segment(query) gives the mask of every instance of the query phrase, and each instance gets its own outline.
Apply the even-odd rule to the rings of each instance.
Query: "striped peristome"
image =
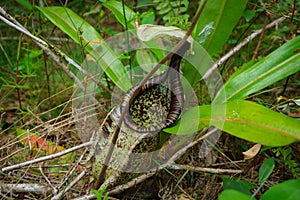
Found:
[[[163,73],[150,79],[143,85],[139,89],[137,85],[133,87],[125,94],[121,107],[121,110],[125,109],[128,102],[129,108],[125,111],[124,122],[127,127],[139,133],[148,133],[157,132],[164,128],[172,126],[179,118],[183,109],[184,99],[184,94],[180,78],[179,69],[183,54],[189,49],[190,45],[187,41],[181,49],[172,56],[168,69]]]

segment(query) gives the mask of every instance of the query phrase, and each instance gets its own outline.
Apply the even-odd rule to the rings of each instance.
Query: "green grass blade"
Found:
[[[26,8],[26,9],[31,11],[33,6],[31,4],[28,0],[16,0],[16,2],[17,2]]]

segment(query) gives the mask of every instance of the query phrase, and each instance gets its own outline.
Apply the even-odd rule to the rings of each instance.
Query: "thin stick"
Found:
[[[19,109],[22,111],[23,110],[22,106],[21,95],[19,85],[19,62],[20,58],[21,44],[22,39],[23,35],[22,32],[19,37],[18,44],[17,52],[16,63],[16,67],[15,78],[16,84],[17,88],[16,86],[17,97],[19,105]],[[21,120],[22,124],[24,123],[23,120]]]
[[[204,80],[208,78],[213,72],[215,70],[227,60],[233,55],[237,52],[244,46],[254,39],[256,37],[265,29],[265,30],[270,28],[280,23],[285,20],[285,17],[282,17],[278,19],[269,24],[264,28],[254,31],[251,35],[244,39],[241,43],[236,46],[221,58],[212,65],[211,67],[205,74],[201,79],[202,80]]]
[[[58,194],[51,198],[51,200],[58,200],[62,198],[63,194],[64,194],[73,187],[76,183],[82,179],[86,173],[86,170],[82,171],[67,187],[63,190],[58,193]]]
[[[35,183],[31,183],[7,184],[2,184],[1,182],[0,189],[0,194],[2,195],[6,193],[10,193],[14,192],[19,193],[29,193],[42,194],[46,195],[54,192],[53,191],[50,186],[48,186]],[[7,198],[10,199],[12,198]]]
[[[160,67],[163,64],[168,60],[170,59],[172,55],[178,51],[184,44],[185,43],[192,32],[206,3],[206,0],[204,0],[200,8],[197,12],[194,18],[190,27],[180,42],[174,47],[172,51],[167,54],[164,58],[160,60],[156,66],[144,77],[142,81],[138,84],[137,89],[140,92],[141,88]],[[114,131],[112,141],[110,145],[109,149],[104,161],[99,177],[96,182],[95,185],[95,189],[98,189],[104,181],[105,174],[108,167],[108,164],[111,158],[120,130],[125,114],[126,110],[128,110],[129,106],[129,101],[125,102],[124,102],[122,106],[124,106],[122,110],[120,118],[116,127]]]
[[[53,186],[51,182],[44,173],[41,165],[39,165],[39,169],[43,177],[51,188],[52,188],[53,194],[57,194],[57,192],[58,190]]]
[[[8,14],[5,11],[1,6],[0,8],[0,12],[3,16],[0,15],[0,20],[1,20],[8,25],[12,27],[31,38],[40,48],[44,50],[48,56],[60,66],[65,72],[78,86],[82,91],[85,91],[85,87],[83,86],[81,82],[73,73],[61,60],[62,57],[67,63],[72,65],[73,66],[81,72],[86,75],[91,79],[99,86],[106,91],[110,92],[107,87],[105,87],[85,70],[74,61],[74,60],[67,56],[59,50],[49,43],[37,37],[32,34],[12,17]],[[90,97],[92,101],[96,102],[98,101],[94,98]]]
[[[57,153],[42,157],[32,160],[21,163],[14,165],[2,168],[1,171],[2,172],[14,170],[22,167],[36,163],[41,162],[63,156],[64,155],[82,148],[85,147],[89,146],[93,144],[93,141],[88,141],[90,142],[83,143],[79,145],[75,146],[71,148]]]
[[[260,45],[261,45],[261,42],[264,35],[265,30],[269,16],[269,15],[267,12],[266,15],[264,22],[264,25],[261,32],[256,48],[251,59],[252,60],[254,60],[256,57],[258,53]]]
[[[181,169],[187,170],[199,172],[211,173],[218,174],[239,174],[243,172],[243,170],[226,169],[214,168],[197,167],[192,166],[188,165],[183,165],[175,164],[173,169],[178,169],[183,170]]]

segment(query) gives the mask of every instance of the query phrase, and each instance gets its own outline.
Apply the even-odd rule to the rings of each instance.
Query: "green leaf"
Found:
[[[299,199],[300,195],[300,180],[289,180],[271,187],[270,189],[265,192],[261,198],[261,200],[295,200]]]
[[[203,11],[200,16],[200,17],[192,34],[196,41],[200,42],[210,55],[214,55],[224,44],[228,38],[239,19],[242,15],[244,9],[247,3],[247,0],[240,0],[237,4],[236,0],[209,0],[206,4]]]
[[[274,159],[272,158],[268,158],[268,159],[264,161],[259,170],[259,183],[261,183],[265,181],[266,181],[273,171],[275,166],[274,161]]]
[[[155,16],[153,8],[149,9],[146,13],[145,11],[141,16],[142,20],[141,19],[141,24],[154,24],[155,22]]]
[[[223,86],[218,94],[215,99],[216,102],[220,101],[219,97],[218,95],[224,91],[227,96],[227,100],[239,99],[244,98],[251,94],[260,90],[280,80],[285,78],[290,75],[300,71],[300,51],[296,49],[300,49],[300,35],[292,40],[286,43],[273,52],[269,55],[250,67],[248,67],[241,71],[236,72]]]
[[[211,105],[203,105],[201,106],[195,107],[188,110],[181,118],[177,123],[176,125],[169,128],[165,128],[164,131],[165,132],[173,134],[181,135],[188,134],[192,134],[196,132],[197,131],[209,126],[211,119]]]
[[[254,199],[249,196],[245,194],[238,191],[229,189],[230,190],[224,190],[218,198],[220,200],[252,200]]]
[[[68,35],[76,42],[84,47],[96,60],[101,67],[112,81],[120,88],[124,91],[127,91],[131,86],[130,80],[126,74],[123,64],[118,59],[114,52],[109,48],[103,40],[99,33],[87,22],[71,10],[67,8],[63,7],[37,7],[50,21],[58,27],[64,32]]]
[[[171,7],[167,7],[162,9],[157,13],[160,15],[168,14],[172,9]]]
[[[250,196],[252,195],[250,191],[250,190],[255,188],[255,185],[252,184],[248,182],[244,182],[233,180],[229,178],[224,177],[223,180],[223,186],[224,190],[229,190],[229,189],[238,191]]]
[[[191,49],[185,55],[185,57],[188,62],[182,68],[183,73],[185,77],[190,83],[192,86],[199,81],[201,77],[211,66],[213,62],[211,58],[204,48],[196,42],[190,37],[188,40],[191,44]],[[145,25],[141,25],[137,30],[138,38],[144,42],[155,41],[159,38],[167,38],[163,42],[165,43],[171,39],[172,43],[167,45],[163,44],[159,46],[159,50],[160,49],[163,49],[169,51],[172,49],[165,49],[163,48],[168,47],[175,45],[174,40],[176,38],[178,42],[185,36],[186,32],[177,27],[171,26],[164,26],[147,24]],[[157,55],[162,53],[163,51],[158,52],[154,50],[158,48],[154,45],[147,43],[147,47],[151,48],[151,51],[155,52],[156,57],[161,60],[162,56]],[[215,87],[210,87],[213,88]]]
[[[252,102],[243,100],[238,100],[234,101],[231,101],[224,104],[215,105],[215,104],[194,107],[184,114],[181,119],[177,124],[177,125],[170,128],[164,129],[164,131],[174,134],[190,134],[205,127],[212,125],[232,135],[253,142],[263,144],[269,146],[283,146],[300,140],[300,122],[297,120],[276,112]]]
[[[148,72],[152,70],[154,64],[158,62],[157,61],[155,57],[151,51],[147,51],[146,49],[140,49],[136,51],[136,57],[139,67],[140,67],[146,72]],[[160,71],[159,69],[158,71]]]
[[[108,1],[104,3],[103,2],[103,6],[109,9],[114,15],[119,22],[125,27],[125,20],[123,10],[122,2],[111,0],[112,1]],[[125,5],[124,7],[126,18],[128,29],[134,29],[135,27],[134,22],[136,17],[136,13],[135,12]]]
[[[226,104],[226,114],[224,118],[213,119],[212,124],[225,131],[237,137],[250,141],[257,143],[263,144],[269,146],[281,146],[289,144],[293,142],[300,141],[300,124],[298,120],[292,118],[282,114],[276,112],[255,103],[248,101],[239,100],[235,101],[231,101]],[[224,126],[219,126],[220,120],[224,122]]]
[[[153,0],[139,0],[137,4],[136,8],[139,8],[151,6],[155,5],[155,1],[154,3]]]

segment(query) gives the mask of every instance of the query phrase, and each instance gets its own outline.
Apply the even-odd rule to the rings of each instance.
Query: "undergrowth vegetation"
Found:
[[[91,160],[87,159],[88,143],[92,134],[87,126],[81,133],[79,121],[74,115],[74,106],[77,98],[92,91],[92,95],[85,96],[92,103],[79,105],[88,109],[86,120],[93,125],[102,123],[109,112],[118,104],[116,90],[120,96],[136,84],[177,44],[192,25],[192,21],[202,1],[178,0],[174,1],[150,0],[126,1],[100,0],[96,2],[87,0],[57,1],[52,0],[38,1],[17,0],[1,2],[0,37],[0,172],[0,198],[65,199],[80,197],[106,199],[110,198],[129,199],[219,199],[223,200],[244,199],[297,199],[300,194],[300,68],[300,17],[298,1],[240,1],[238,6],[235,1],[208,0],[192,32],[192,50],[187,52],[181,64],[181,72],[186,99],[191,101],[175,126],[164,129],[161,137],[174,135],[181,139],[185,136],[193,136],[187,147],[176,161],[144,179],[140,176],[141,183],[130,185],[124,180],[114,185],[123,185],[126,190],[116,187],[93,190],[94,179],[91,175]],[[138,42],[129,39],[139,31],[143,33]],[[153,41],[161,36],[165,41],[157,46]],[[136,43],[143,43],[147,48],[136,48]],[[23,190],[17,188],[18,184],[28,188]],[[163,65],[159,71],[163,72],[167,66]],[[89,108],[95,109],[96,113],[89,112]]]

